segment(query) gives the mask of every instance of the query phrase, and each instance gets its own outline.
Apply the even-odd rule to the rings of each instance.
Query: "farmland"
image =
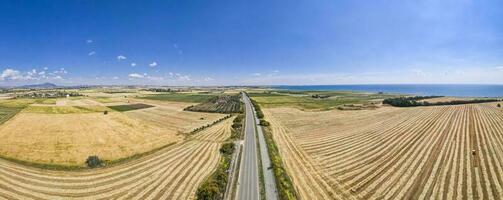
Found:
[[[223,95],[215,97],[214,97],[205,102],[195,105],[187,107],[185,110],[189,111],[204,112],[226,113],[235,113],[240,112],[241,105],[240,96],[238,95]]]
[[[252,91],[248,93],[252,98],[266,108],[279,107],[285,106],[298,108],[304,110],[327,110],[334,109],[340,106],[351,104],[351,105],[358,104],[362,105],[367,104],[367,105],[380,103],[383,99],[396,96],[397,95],[354,92],[336,91],[337,92],[317,91],[272,91],[260,92]],[[316,98],[318,97],[324,97],[322,98]]]
[[[0,107],[0,125],[7,121],[15,115],[22,109],[20,108],[4,107]]]
[[[79,172],[47,171],[28,168],[0,159],[0,199],[67,199],[71,198],[88,199],[193,199],[198,185],[215,169],[220,159],[219,149],[223,141],[230,136],[230,128],[233,118],[215,125],[190,137],[183,141],[170,146],[155,153],[127,163],[108,168]]]
[[[167,101],[186,102],[195,103],[199,103],[207,101],[217,95],[210,93],[163,93],[161,94],[150,94],[140,98],[152,100]]]
[[[149,100],[119,99],[118,102],[104,104],[93,100],[93,98],[70,98],[66,99],[55,99],[50,102],[46,102],[47,99],[22,99],[2,100],[2,118],[5,122],[0,127],[0,157],[44,165],[58,165],[64,168],[74,168],[85,167],[84,162],[88,156],[97,155],[102,159],[112,161],[149,151],[168,144],[180,142],[184,140],[183,134],[226,116],[221,114],[187,112],[182,110],[191,103],[157,101]],[[106,106],[114,108],[136,108],[127,112],[118,112]],[[151,105],[155,107],[147,109],[137,109],[137,105]],[[105,116],[102,111],[109,111]],[[15,117],[9,118],[18,112]]]
[[[263,109],[265,117],[269,122],[275,140],[297,191],[302,199],[503,199],[503,110],[496,107],[496,103],[404,108],[386,107],[370,110],[344,111],[336,110],[309,112],[290,107],[271,107]]]
[[[135,104],[131,104],[121,105],[109,106],[107,107],[116,111],[122,112],[134,110],[149,108],[153,107],[155,106],[144,104],[139,103]]]

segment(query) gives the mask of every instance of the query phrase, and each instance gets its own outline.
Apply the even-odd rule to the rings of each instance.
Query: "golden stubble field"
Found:
[[[194,199],[198,185],[215,170],[221,157],[219,151],[221,144],[231,135],[231,126],[233,118],[230,118],[188,137],[184,140],[150,155],[111,167],[75,172],[43,170],[24,166],[0,159],[0,199]]]
[[[31,162],[70,165],[83,165],[87,157],[91,155],[97,155],[102,159],[113,160],[148,151],[170,143],[179,142],[183,139],[182,133],[187,133],[193,129],[212,122],[224,116],[220,114],[186,112],[181,110],[191,103],[130,100],[130,103],[147,103],[156,107],[125,112],[114,112],[103,106],[128,103],[126,99],[118,99],[110,103],[101,103],[92,99],[78,98],[74,100],[63,99],[47,104],[37,104],[29,106],[16,116],[0,126],[0,154],[3,156]],[[110,110],[105,116],[100,110]]]
[[[294,184],[302,199],[503,199],[503,110],[492,103],[487,104],[404,108],[383,107],[375,110],[310,112],[286,107],[264,109],[265,116],[271,123],[271,128],[289,173],[292,177]]]

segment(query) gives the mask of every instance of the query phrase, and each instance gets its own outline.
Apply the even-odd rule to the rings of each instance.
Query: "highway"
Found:
[[[241,200],[256,200],[260,199],[259,186],[259,179],[258,162],[256,141],[255,132],[255,124],[254,113],[252,107],[251,101],[247,96],[243,94],[243,99],[245,103],[246,118],[245,119],[245,132],[243,152],[239,174],[238,185],[238,189],[236,199]]]

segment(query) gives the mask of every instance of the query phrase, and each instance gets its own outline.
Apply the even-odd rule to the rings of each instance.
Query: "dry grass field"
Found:
[[[302,199],[503,199],[503,110],[492,103],[487,104],[476,104],[404,108],[384,107],[375,110],[341,111],[336,110],[317,112],[301,111],[294,108],[279,107],[263,109],[267,120],[271,123],[271,128],[289,173]]]
[[[113,167],[79,172],[48,171],[23,166],[6,161],[0,159],[0,199],[194,199],[196,188],[216,167],[220,158],[219,149],[222,142],[230,136],[233,117],[197,133],[174,145],[142,158]]]
[[[101,159],[113,160],[148,151],[167,144],[181,141],[183,137],[181,133],[187,133],[196,128],[214,121],[226,115],[219,114],[186,112],[182,110],[191,103],[170,102],[142,101],[156,107],[125,112],[115,112],[104,106],[108,105],[124,104],[128,101],[111,103],[102,103],[89,99],[76,98],[78,99],[62,99],[54,101],[54,104],[34,104],[25,108],[18,114],[0,126],[0,156],[38,163],[77,166],[82,166],[89,155],[98,155]],[[104,110],[109,111],[107,115],[102,114]],[[133,103],[138,101],[129,100]]]

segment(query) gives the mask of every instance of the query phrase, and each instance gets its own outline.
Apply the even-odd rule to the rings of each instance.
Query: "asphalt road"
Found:
[[[241,200],[257,200],[260,198],[259,187],[259,177],[257,151],[255,132],[255,125],[254,116],[250,99],[245,95],[243,97],[245,104],[246,115],[245,128],[245,134],[243,151],[240,169],[239,174],[238,184],[238,189],[236,199]]]

